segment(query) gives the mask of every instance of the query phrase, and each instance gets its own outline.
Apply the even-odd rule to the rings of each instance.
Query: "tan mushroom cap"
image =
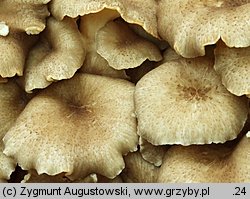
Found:
[[[159,168],[148,162],[143,159],[139,151],[134,153],[130,153],[126,156],[125,157],[125,162],[126,166],[122,173],[121,174],[123,181],[127,183],[151,183],[156,182],[157,177]]]
[[[169,42],[169,43],[178,53],[187,58],[190,58],[205,55],[205,45],[215,44],[220,38],[230,47],[245,47],[250,46],[250,25],[249,27],[250,16],[249,12],[250,8],[250,1],[224,0],[220,1],[214,0],[207,1],[203,0],[202,1],[190,0],[160,0],[158,7],[158,30],[161,37]]]
[[[38,34],[43,31],[45,27],[46,17],[50,16],[49,15],[49,12],[46,4],[50,2],[52,0],[28,0],[30,1],[24,0],[1,0],[0,3],[1,3],[0,12],[0,21],[4,21],[6,24],[10,29],[10,31],[14,30],[15,31],[24,31],[28,34]]]
[[[187,146],[189,147],[177,146],[171,147],[167,152],[165,156],[164,161],[159,171],[159,176],[156,182],[165,183],[207,183],[211,182],[213,183],[217,182],[228,183],[237,183],[249,182],[250,178],[249,168],[250,169],[249,163],[250,159],[249,149],[250,145],[250,140],[245,135],[237,146],[233,145],[219,144],[215,145],[215,144],[199,146]]]
[[[101,75],[118,78],[128,79],[124,70],[116,70],[109,66],[108,62],[102,57],[97,53],[96,46],[96,34],[99,30],[101,28],[109,21],[111,21],[116,18],[119,17],[119,13],[117,11],[108,9],[104,9],[98,13],[94,13],[83,16],[80,21],[80,28],[82,36],[86,50],[86,57],[82,67],[81,67],[80,71],[86,73]]]
[[[15,170],[15,166],[16,164],[14,160],[12,158],[8,157],[5,154],[4,156],[3,152],[4,147],[1,140],[0,147],[0,182],[4,182],[10,178],[11,173]]]
[[[160,51],[154,44],[141,37],[136,34],[130,29],[129,29],[128,25],[119,21],[113,22],[111,21],[98,31],[96,36],[97,48],[97,52],[108,61],[109,65],[115,69],[119,70],[138,67],[140,65],[146,60],[155,61],[160,61],[162,58]]]
[[[125,70],[117,70],[112,68],[104,58],[99,55],[96,51],[90,51],[86,53],[86,58],[83,65],[79,70],[80,72],[85,73],[99,75],[111,77],[116,78],[125,79],[129,79],[127,75],[126,74]]]
[[[133,100],[134,88],[133,84],[125,80],[118,79],[87,74],[77,74],[71,79],[55,83],[42,91],[31,100],[22,113],[13,127],[8,132],[4,138],[5,148],[4,153],[15,158],[20,166],[25,170],[35,169],[40,174],[44,173],[50,175],[55,175],[64,172],[66,176],[72,180],[85,177],[91,173],[95,173],[100,174],[109,178],[113,178],[119,174],[124,167],[123,155],[131,151],[135,151],[138,143],[138,138],[136,134],[136,120],[133,116],[134,110],[134,102]]]
[[[51,84],[54,81],[71,78],[75,73],[82,65],[85,57],[85,51],[82,40],[81,35],[74,20],[66,17],[63,21],[58,21],[52,17],[47,20],[47,26],[45,32],[42,33],[42,37],[36,45],[32,48],[30,52],[27,60],[26,65],[24,76],[24,80],[25,88],[26,92],[32,92],[32,90],[39,88],[44,88]]]
[[[50,5],[50,10],[53,16],[54,16],[58,19],[62,20],[66,16],[72,17],[74,18],[78,16],[78,15],[82,16],[87,14],[94,13],[98,12],[106,8],[118,11],[121,16],[126,22],[130,23],[137,24],[143,27],[147,32],[156,37],[158,37],[157,26],[156,8],[157,6],[155,0],[114,0],[87,0],[83,1],[77,0],[53,0]]]
[[[65,178],[65,173],[58,174],[54,176],[50,176],[46,174],[44,174],[38,175],[36,171],[32,170],[30,170],[27,175],[25,175],[23,180],[20,182],[25,183],[79,183],[77,182],[86,183],[92,183],[97,182],[97,178],[96,174],[91,174],[84,178],[84,179],[72,181],[66,177]]]
[[[22,76],[26,57],[29,50],[34,43],[36,39],[36,37],[30,36],[24,33],[20,32],[11,32],[11,33],[4,37],[0,36],[0,61],[1,59],[0,68],[0,75],[2,78],[11,77],[16,76],[14,75]]]
[[[140,152],[144,160],[148,161],[150,163],[155,165],[156,166],[161,166],[163,158],[168,148],[167,146],[156,146],[152,144],[146,140],[141,137],[139,139]]]
[[[20,114],[26,103],[25,99],[25,95],[23,91],[12,81],[8,81],[10,82],[4,84],[0,84],[0,113],[1,111],[0,118],[0,181],[9,179],[11,174],[15,169],[16,162],[11,158],[3,154],[4,145],[3,144],[2,139],[8,130],[14,123],[19,114]]]
[[[214,67],[216,71],[221,77],[223,85],[232,93],[238,96],[240,96],[246,94],[246,95],[250,94],[250,75],[249,77],[250,71],[250,47],[244,48],[229,48],[223,44],[221,43],[216,47],[215,52],[215,63]]]
[[[75,180],[72,181],[65,176],[65,173],[58,174],[54,176],[52,176],[45,174],[38,175],[36,171],[32,170],[30,171],[29,171],[27,175],[24,176],[24,179],[20,182],[25,183],[98,183],[121,183],[123,182],[120,176],[116,176],[114,179],[110,179],[100,175],[95,174],[91,174],[84,178]]]
[[[177,60],[167,62],[146,74],[136,85],[135,97],[136,113],[138,120],[138,134],[143,138],[155,145],[174,144],[188,145],[195,144],[222,143],[236,138],[242,129],[247,118],[248,110],[248,103],[247,98],[235,96],[226,90],[226,89],[221,83],[220,78],[213,69],[213,60],[206,57],[200,57],[202,58],[188,59],[181,58]]]

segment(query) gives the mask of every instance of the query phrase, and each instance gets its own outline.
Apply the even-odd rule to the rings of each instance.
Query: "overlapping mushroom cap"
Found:
[[[81,72],[106,76],[126,79],[127,77],[124,70],[117,70],[113,69],[105,59],[97,53],[96,44],[96,35],[99,30],[107,23],[118,17],[119,17],[119,13],[116,11],[108,9],[103,9],[103,10],[97,13],[88,14],[80,18],[80,29],[86,50],[86,57],[84,61],[83,65],[80,70]]]
[[[4,182],[9,179],[11,174],[15,169],[15,162],[12,158],[8,157],[7,156],[3,154],[3,145],[1,140],[0,147],[0,182]]]
[[[171,46],[175,49],[177,53],[187,58],[196,57],[201,55],[205,55],[205,45],[215,44],[220,38],[230,47],[245,47],[250,46],[250,28],[249,24],[250,18],[250,1],[248,0],[241,1],[235,0],[230,1],[226,0],[219,1],[215,0],[205,1],[207,0],[160,0],[158,7],[158,28],[160,36],[164,39],[168,41]]]
[[[53,0],[50,5],[50,9],[53,16],[60,20],[67,16],[74,18],[78,16],[78,15],[82,16],[87,14],[99,12],[105,8],[108,8],[113,10],[117,10],[121,16],[126,22],[140,25],[148,32],[154,36],[158,37],[157,27],[156,8],[157,5],[155,0],[148,0],[144,1],[140,0],[87,0],[83,1],[79,0]]]
[[[152,164],[144,160],[139,152],[134,152],[136,153],[130,153],[126,156],[125,157],[125,162],[126,166],[121,175],[124,182],[129,183],[151,183],[156,182],[156,181],[158,174],[158,167],[156,167]]]
[[[41,38],[37,44],[32,48],[27,59],[24,77],[24,84],[26,92],[32,92],[32,90],[39,88],[39,89],[44,88],[51,84],[54,81],[71,78],[75,73],[82,65],[85,57],[85,51],[81,37],[81,35],[74,20],[66,17],[63,21],[58,21],[52,17],[47,20],[47,26],[45,32],[42,33]]]
[[[155,165],[156,166],[160,166],[162,163],[163,158],[168,148],[167,146],[155,146],[150,143],[144,139],[140,137],[139,140],[140,152],[144,160],[148,161],[150,163]]]
[[[9,179],[11,174],[15,169],[15,165],[16,165],[15,161],[11,158],[3,154],[4,145],[3,144],[2,139],[7,131],[9,130],[14,123],[16,119],[23,109],[26,103],[25,95],[23,91],[21,90],[15,82],[11,81],[8,81],[10,82],[4,84],[0,84],[0,113],[1,111],[0,118],[0,181],[5,179]]]
[[[105,8],[100,11],[96,13],[86,14],[80,18],[80,29],[83,36],[84,41],[87,51],[86,59],[81,70],[83,72],[92,73],[96,74],[122,78],[127,78],[124,71],[121,69],[133,68],[138,66],[147,59],[155,61],[158,61],[162,58],[159,49],[155,45],[143,38],[137,35],[131,30],[129,28],[127,24],[119,22],[113,22],[113,20],[119,17],[119,13],[115,10]]]
[[[134,85],[125,80],[86,74],[77,74],[72,79],[59,82],[53,84],[34,97],[26,107],[15,124],[4,137],[5,148],[4,153],[15,158],[20,166],[25,170],[35,169],[39,174],[43,173],[51,175],[55,175],[64,172],[71,180],[85,177],[91,173],[95,173],[100,174],[109,178],[113,178],[121,172],[124,167],[124,162],[122,156],[130,151],[135,151],[138,143],[138,138],[136,134],[136,120],[133,116],[134,110],[134,103],[133,99],[134,89]]]
[[[164,183],[183,183],[187,182],[198,183],[221,182],[225,183],[248,182],[250,181],[249,165],[250,157],[249,149],[250,145],[250,140],[245,135],[240,142],[236,146],[232,144],[217,144],[198,146],[190,146],[186,147],[180,146],[175,146],[171,147],[165,155],[164,162],[159,170],[159,174],[157,182]]]
[[[109,65],[115,69],[119,70],[138,67],[140,65],[146,60],[155,61],[160,61],[162,58],[161,54],[158,48],[152,43],[141,37],[137,35],[131,30],[129,28],[126,24],[119,21],[114,22],[110,22],[106,24],[103,28],[98,31],[96,37],[97,43],[96,48],[97,46],[97,52],[108,61]]]
[[[214,67],[216,71],[221,77],[223,85],[232,93],[238,96],[245,95],[249,95],[250,93],[250,47],[244,48],[230,48],[226,46],[221,42],[217,46],[215,50],[215,63]]]
[[[23,72],[26,58],[29,50],[36,40],[36,37],[32,36],[28,36],[26,33],[22,32],[11,32],[6,36],[4,37],[0,36],[0,61],[1,59],[0,68],[0,76],[4,78],[7,77],[12,77],[16,75],[21,76],[23,75]]]
[[[4,22],[5,24],[8,28],[10,32],[14,31],[22,31],[27,33],[28,34],[38,34],[44,30],[45,26],[45,18],[49,16],[49,12],[46,4],[50,2],[52,0],[0,0],[0,21]]]
[[[234,139],[241,131],[247,118],[248,110],[248,103],[247,98],[234,96],[223,86],[219,77],[213,69],[213,60],[209,57],[200,57],[202,58],[188,59],[181,58],[177,60],[167,62],[156,68],[145,75],[136,85],[135,97],[136,113],[138,120],[138,134],[143,138],[155,145],[172,144],[180,144],[184,145],[212,143],[222,143],[228,140]]]

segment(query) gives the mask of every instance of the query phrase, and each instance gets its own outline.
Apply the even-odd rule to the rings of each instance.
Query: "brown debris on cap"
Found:
[[[202,58],[188,59],[181,58],[177,60],[167,62],[147,73],[136,85],[135,97],[136,113],[138,120],[138,134],[143,138],[155,145],[174,144],[188,145],[195,144],[222,143],[237,137],[244,125],[247,118],[248,110],[248,100],[244,97],[238,97],[230,93],[222,84],[220,78],[213,69],[213,60],[206,57],[200,57]]]
[[[157,182],[162,183],[240,183],[249,182],[250,176],[249,169],[250,169],[249,165],[250,155],[249,150],[250,144],[250,140],[244,136],[240,142],[236,145],[219,144],[215,145],[215,144],[199,146],[190,146],[186,147],[180,146],[174,146],[169,149],[165,155],[164,162],[159,170],[159,174]]]
[[[148,161],[150,163],[155,165],[156,166],[161,166],[163,158],[168,148],[167,146],[156,146],[152,144],[146,140],[141,137],[139,139],[140,152],[144,160]]]
[[[129,153],[125,158],[124,157],[126,166],[121,175],[122,178],[125,183],[152,183],[156,182],[157,177],[159,168],[148,162],[143,159],[139,151],[134,153]]]
[[[136,120],[133,116],[134,110],[134,85],[126,80],[119,79],[87,74],[76,74],[73,78],[52,84],[51,86],[43,90],[31,100],[17,120],[15,124],[7,133],[4,138],[5,148],[4,153],[15,158],[20,166],[25,170],[35,169],[40,174],[44,173],[50,175],[56,175],[65,171],[66,176],[72,180],[81,178],[93,173],[97,173],[110,178],[114,178],[123,170],[124,166],[123,155],[136,150],[137,149],[138,139],[136,132]]]
[[[0,84],[0,113],[1,111],[0,118],[0,181],[9,179],[11,174],[15,169],[16,162],[11,158],[3,154],[4,145],[2,141],[2,139],[7,131],[11,128],[14,123],[16,119],[23,109],[26,103],[25,96],[24,92],[19,88],[15,82],[11,80],[7,83],[3,84]]]
[[[176,52],[184,57],[189,58],[205,55],[205,45],[215,44],[220,38],[230,47],[245,47],[250,46],[250,25],[249,27],[250,15],[249,13],[250,7],[249,1],[239,1],[235,0],[229,1],[224,0],[220,1],[214,0],[207,1],[185,0],[160,0],[158,7],[158,30],[161,37],[167,41],[176,51]]]
[[[230,48],[225,45],[221,42],[217,46],[215,50],[215,63],[214,67],[216,71],[221,77],[223,85],[232,93],[238,96],[245,95],[249,95],[250,93],[250,47],[244,48]]]
[[[8,36],[2,37],[0,35],[0,58],[1,62],[0,67],[0,74],[1,78],[12,77],[16,75],[21,76],[23,75],[24,66],[25,64],[25,60],[29,50],[36,40],[36,37],[32,36],[28,36],[26,33],[18,32],[12,32],[7,35]]]
[[[119,17],[119,13],[117,11],[108,9],[104,9],[98,13],[94,13],[86,15],[80,18],[80,28],[82,36],[86,50],[86,57],[82,67],[81,67],[80,71],[84,73],[88,73],[92,74],[101,75],[118,78],[127,79],[127,77],[124,70],[116,70],[109,66],[108,62],[102,57],[97,53],[96,46],[96,33],[109,21],[111,21],[116,18]]]
[[[24,31],[28,34],[38,34],[43,31],[45,27],[46,17],[50,16],[49,15],[49,12],[46,4],[50,2],[52,0],[28,0],[30,1],[24,0],[1,0],[0,15],[0,21],[4,21],[9,28],[10,32],[14,31]]]
[[[28,57],[25,68],[24,79],[25,88],[26,92],[32,92],[32,90],[44,88],[51,84],[54,81],[71,78],[75,73],[82,65],[85,57],[85,51],[82,40],[81,35],[74,20],[66,17],[63,21],[58,21],[52,17],[47,20],[47,26],[44,33],[43,32],[39,41],[31,50]]]
[[[74,18],[80,15],[81,16],[92,13],[95,13],[99,12],[105,8],[111,9],[113,10],[117,10],[121,16],[126,22],[140,25],[149,33],[157,38],[158,38],[156,10],[157,4],[154,0],[125,0],[127,1],[121,0],[87,0],[83,1],[77,0],[53,0],[50,5],[50,10],[53,16],[54,16],[58,19],[62,20],[66,16]]]
[[[102,57],[106,59],[111,67],[118,70],[138,67],[140,65],[146,60],[155,61],[160,61],[162,58],[160,51],[157,46],[143,38],[134,33],[131,29],[129,29],[128,25],[120,21],[115,22],[111,21],[98,31],[96,37],[97,46],[97,51]]]

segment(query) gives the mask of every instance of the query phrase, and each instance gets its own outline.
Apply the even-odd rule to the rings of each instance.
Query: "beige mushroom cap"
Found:
[[[108,62],[102,57],[97,53],[96,46],[96,33],[109,21],[111,21],[116,18],[119,17],[119,13],[117,11],[108,9],[103,9],[103,10],[97,13],[93,13],[85,15],[80,18],[80,29],[86,50],[86,57],[84,61],[83,65],[80,70],[81,72],[93,74],[102,75],[111,77],[127,79],[127,78],[126,74],[124,70],[116,70],[109,66]]]
[[[3,152],[4,147],[1,140],[0,147],[0,182],[5,182],[5,180],[9,179],[11,175],[11,173],[15,170],[15,166],[16,164],[14,160],[12,158],[8,157],[5,154],[4,156]]]
[[[26,67],[24,75],[24,80],[25,88],[26,92],[32,92],[32,90],[39,88],[44,88],[51,84],[54,81],[71,78],[75,73],[82,65],[85,57],[85,51],[81,37],[81,35],[74,20],[66,17],[63,21],[58,21],[52,17],[47,20],[47,26],[45,30],[42,34],[42,39],[32,48],[30,52],[26,63]]]
[[[250,140],[245,135],[235,148],[235,145],[219,144],[215,145],[215,144],[199,146],[187,146],[189,147],[177,146],[171,147],[165,155],[164,162],[160,168],[158,177],[157,182],[164,183],[209,183],[209,182],[213,183],[217,182],[228,183],[238,183],[249,182],[250,178],[249,167],[250,155],[249,150],[250,144]]]
[[[2,139],[8,130],[14,123],[16,119],[20,113],[23,109],[26,103],[25,96],[24,92],[17,86],[17,84],[12,81],[8,81],[10,82],[4,84],[0,84],[0,113],[1,111],[0,118],[0,181],[5,179],[5,180],[9,179],[11,174],[15,169],[15,165],[16,165],[15,161],[11,158],[3,154],[4,145],[3,144]]]
[[[135,151],[138,143],[138,138],[136,134],[136,120],[133,116],[134,110],[134,102],[133,100],[134,88],[133,84],[125,80],[86,74],[77,74],[71,79],[52,84],[51,86],[42,91],[31,100],[22,113],[15,124],[8,132],[4,138],[5,148],[4,153],[15,158],[20,166],[25,170],[35,169],[40,174],[44,173],[50,175],[55,175],[64,172],[66,176],[72,180],[84,177],[92,173],[100,174],[109,178],[113,178],[119,174],[124,167],[123,155],[131,151]]]
[[[128,79],[129,79],[127,75],[126,74],[125,70],[117,70],[112,68],[104,58],[99,55],[96,51],[90,51],[86,53],[86,58],[83,65],[79,70],[80,72],[85,73],[99,75],[111,77],[115,78]]]
[[[232,93],[238,96],[240,96],[246,94],[246,95],[250,94],[250,47],[244,48],[229,48],[222,43],[221,43],[216,47],[215,52],[215,63],[214,67],[216,71],[221,77],[223,85]]]
[[[4,21],[6,24],[10,29],[10,31],[14,30],[15,31],[24,31],[28,34],[38,34],[44,30],[45,26],[45,18],[49,16],[49,12],[46,4],[50,2],[52,0],[28,0],[30,1],[24,0],[9,0],[7,1],[1,0],[0,15],[0,21]]]
[[[161,166],[163,158],[168,148],[167,146],[157,146],[153,145],[149,142],[141,137],[139,139],[140,152],[144,160],[148,161],[150,163],[155,165],[156,166]]]
[[[250,7],[249,1],[240,1],[234,0],[230,1],[224,0],[220,1],[214,0],[207,1],[185,0],[160,0],[158,7],[158,30],[161,37],[169,42],[169,43],[177,52],[179,54],[187,58],[190,58],[205,55],[205,45],[215,44],[220,38],[230,47],[245,47],[250,46],[250,25],[249,27],[250,15],[249,13]]]
[[[188,145],[195,144],[222,143],[236,138],[242,129],[247,118],[248,110],[248,103],[247,98],[235,96],[226,90],[226,88],[222,85],[219,77],[213,69],[213,61],[204,56],[200,58],[190,59],[181,58],[177,60],[167,62],[147,73],[136,85],[135,97],[136,113],[138,120],[138,134],[143,138],[155,145],[174,144]]]
[[[50,8],[52,15],[61,20],[66,16],[72,17],[74,18],[78,16],[78,15],[82,16],[87,14],[99,12],[105,8],[108,8],[113,10],[117,10],[125,21],[129,23],[137,24],[143,27],[147,32],[156,37],[158,37],[157,26],[156,9],[157,5],[155,0],[148,0],[144,1],[140,0],[89,0],[82,1],[78,0],[53,0],[50,5]]]
[[[30,170],[27,175],[25,175],[23,180],[20,182],[25,183],[72,183],[79,183],[77,182],[86,183],[92,183],[97,182],[97,178],[96,174],[91,174],[84,178],[84,179],[72,181],[66,177],[65,178],[65,173],[58,174],[54,176],[50,176],[46,174],[44,174],[38,175],[36,171],[32,170]]]
[[[20,32],[11,32],[6,36],[4,37],[0,36],[0,61],[1,59],[0,68],[0,76],[4,78],[8,77],[12,77],[16,75],[21,76],[23,75],[23,71],[27,54],[30,48],[34,43],[36,39],[36,37],[30,36],[24,33]]]
[[[154,166],[154,165],[144,160],[141,155],[140,152],[136,152],[134,153],[130,153],[126,156],[125,157],[125,162],[126,166],[122,173],[121,174],[123,181],[127,183],[152,183],[156,182],[157,177],[159,168]]]
[[[155,61],[160,61],[162,58],[160,51],[154,44],[139,36],[132,31],[126,24],[119,21],[113,22],[111,21],[98,31],[96,36],[97,46],[97,52],[108,61],[109,65],[115,69],[119,70],[138,67],[140,65],[146,60]]]

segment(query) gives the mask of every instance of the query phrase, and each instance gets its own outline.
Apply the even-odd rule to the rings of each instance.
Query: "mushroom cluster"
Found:
[[[20,182],[24,183],[41,182],[105,182],[110,183],[133,182],[140,183],[155,182],[166,183],[179,182],[250,182],[250,135],[249,109],[250,87],[250,1],[224,0],[219,1],[215,0],[91,0],[0,0],[0,169],[0,182]]]

